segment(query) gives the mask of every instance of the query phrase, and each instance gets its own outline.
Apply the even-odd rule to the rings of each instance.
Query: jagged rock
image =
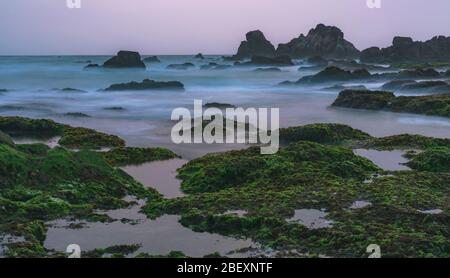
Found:
[[[302,34],[298,37],[285,44],[279,44],[275,54],[280,55],[288,55],[293,58],[301,58],[315,56],[316,55],[327,58],[340,58],[351,59],[359,57],[360,51],[352,44],[344,39],[344,33],[339,28],[332,26],[327,26],[320,24],[315,28],[310,30],[306,36]]]
[[[429,61],[450,60],[450,37],[440,36],[436,36],[429,40],[424,42],[418,41],[413,41],[413,39],[408,37],[395,37],[393,40],[392,46],[385,48],[371,47],[361,52],[361,61],[365,62],[376,63],[408,62],[415,61]]]
[[[152,63],[159,63],[161,62],[157,56],[150,56],[145,58],[144,57],[143,62]]]
[[[184,70],[186,70],[190,68],[195,66],[194,64],[190,63],[185,63],[181,64],[172,64],[167,66],[167,69]]]
[[[239,47],[237,54],[233,56],[233,59],[238,59],[249,58],[255,56],[262,56],[271,57],[275,56],[275,48],[270,41],[267,40],[262,32],[258,30],[254,31],[246,33],[246,41],[242,41]]]
[[[369,79],[373,76],[366,70],[362,69],[363,70],[350,71],[346,71],[336,67],[327,67],[326,69],[316,74],[317,75],[306,76],[300,79],[296,82],[290,82],[288,81],[280,83],[280,85],[294,85],[298,84],[299,85],[314,84],[332,82],[344,82],[348,81]]]
[[[146,67],[144,63],[142,62],[140,54],[138,52],[126,51],[119,51],[116,56],[113,57],[106,61],[103,65],[103,67],[108,68],[140,68],[145,69]]]
[[[269,67],[271,68],[258,68],[253,71],[257,72],[281,72],[282,70],[278,68],[274,67]]]
[[[114,84],[103,90],[106,91],[115,91],[138,90],[156,90],[161,89],[180,90],[184,90],[184,85],[180,82],[176,81],[160,82],[152,80],[146,79],[141,82],[141,83],[137,82],[133,82],[117,84]]]
[[[198,53],[198,54],[194,56],[194,58],[199,59],[205,59],[205,58],[202,53]]]

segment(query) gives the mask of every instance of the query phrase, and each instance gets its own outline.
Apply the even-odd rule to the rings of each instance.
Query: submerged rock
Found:
[[[137,90],[159,90],[163,89],[172,90],[184,90],[184,86],[183,83],[176,81],[161,82],[148,79],[145,79],[141,82],[132,82],[126,83],[114,84],[107,88],[102,91],[116,91]]]
[[[119,51],[116,56],[113,57],[106,61],[103,65],[103,67],[108,68],[136,68],[145,69],[146,67],[144,63],[142,62],[140,54],[138,52],[126,51]]]
[[[74,93],[86,93],[86,91],[78,89],[72,88],[65,88],[61,89],[55,89],[61,92]]]
[[[89,64],[83,68],[86,70],[91,69],[98,69],[102,67],[98,64]]]
[[[302,34],[298,37],[285,44],[279,44],[275,54],[280,55],[288,55],[294,58],[301,58],[315,56],[319,56],[327,58],[338,58],[340,59],[355,58],[359,57],[360,52],[353,44],[344,39],[344,33],[339,28],[332,26],[326,26],[323,24],[318,24],[315,28],[310,30],[306,36]]]
[[[284,55],[284,56],[269,57],[261,56],[253,56],[249,62],[242,63],[238,62],[235,63],[236,66],[257,65],[264,66],[289,66],[294,65],[292,61],[289,56]]]
[[[237,59],[237,60],[245,58],[250,58],[254,56],[262,56],[271,57],[275,56],[275,48],[270,41],[267,40],[262,32],[258,30],[254,31],[246,33],[246,41],[242,41],[239,47],[237,54],[233,56],[233,59]]]
[[[257,72],[282,72],[282,70],[276,67],[271,67],[269,68],[258,68],[253,71]]]
[[[122,107],[118,106],[114,106],[112,107],[107,107],[103,108],[103,110],[118,111],[126,111],[126,109]]]
[[[202,53],[198,53],[198,54],[194,56],[194,58],[199,59],[205,59],[205,58]]]
[[[441,61],[450,59],[450,37],[440,36],[436,36],[426,42],[417,41],[413,41],[413,39],[409,37],[394,37],[392,44],[392,46],[385,48],[371,47],[361,52],[361,61],[365,62],[376,63],[408,62],[415,61]]]
[[[66,113],[63,115],[69,117],[82,118],[88,118],[92,117],[84,113],[78,112],[68,112],[70,113]]]
[[[236,106],[231,104],[226,103],[210,102],[212,103],[207,103],[202,106],[205,108],[217,108],[221,109],[232,108],[236,108]]]
[[[191,63],[187,62],[188,63],[178,64],[171,64],[167,66],[167,69],[184,70],[186,70],[190,68],[195,67],[195,65]]]
[[[158,57],[156,56],[150,56],[145,58],[144,57],[143,62],[152,63],[160,63],[160,61]]]

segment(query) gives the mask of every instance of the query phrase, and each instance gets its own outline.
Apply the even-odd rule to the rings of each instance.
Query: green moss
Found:
[[[432,148],[420,153],[417,155],[413,156],[412,160],[408,162],[408,166],[413,169],[420,171],[439,172],[450,172],[450,148],[446,147],[439,147],[435,148]]]
[[[386,149],[390,150],[395,149],[425,149],[439,147],[450,147],[450,139],[434,138],[420,135],[400,134],[402,135],[397,135],[379,138],[373,138],[366,141],[360,142],[360,147],[369,148],[382,149]]]
[[[121,147],[125,146],[124,140],[116,136],[103,133],[90,129],[78,127],[70,127],[66,126],[62,137],[59,141],[60,145],[68,148],[79,149],[83,148],[94,149],[106,148]]]
[[[338,124],[314,124],[297,127],[293,127],[280,129],[280,139],[285,142],[292,142],[305,140],[306,141],[311,141],[321,143],[338,143],[342,142],[346,140],[362,140],[371,138],[371,136],[359,130],[354,129],[346,125]]]
[[[5,144],[10,146],[14,146],[15,145],[12,139],[9,135],[6,134],[1,131],[0,132],[0,144]]]
[[[0,117],[0,130],[10,135],[17,136],[21,136],[25,135],[27,136],[50,137],[55,136],[62,135],[63,131],[63,126],[60,124],[58,124],[51,120],[41,119],[37,120],[33,119],[18,117]]]
[[[137,165],[148,162],[160,160],[165,160],[179,157],[176,154],[169,150],[162,148],[135,148],[127,147],[125,148],[115,148],[109,151],[104,153],[105,158],[111,165],[118,166],[133,165]]]
[[[361,91],[350,90],[346,90],[341,92],[335,101],[331,106],[338,107],[342,107],[359,109],[382,110],[390,111],[394,112],[411,113],[431,115],[437,116],[450,117],[450,94],[429,95],[423,96],[400,96],[396,97],[393,93],[381,91],[369,91],[365,90]]]

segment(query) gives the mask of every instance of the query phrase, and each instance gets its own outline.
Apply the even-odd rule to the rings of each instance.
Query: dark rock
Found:
[[[450,77],[450,70],[447,70],[444,74],[443,72],[443,76],[446,77]]]
[[[232,67],[231,65],[217,65],[213,67],[212,70],[224,70],[228,69]]]
[[[237,62],[236,61],[235,66],[250,66],[254,65],[261,66],[289,66],[294,65],[290,57],[285,55],[283,56],[272,57],[258,56],[253,56],[251,60],[248,62],[243,63]]]
[[[152,80],[146,79],[141,82],[142,83],[137,82],[133,82],[117,84],[114,84],[103,90],[106,91],[115,91],[138,90],[156,90],[160,89],[175,90],[184,90],[184,85],[180,82],[177,81],[161,82],[156,81]]]
[[[316,66],[327,66],[328,64],[328,60],[325,59],[320,56],[314,56],[312,57],[308,57],[310,58],[306,59],[306,63]]]
[[[255,56],[262,56],[271,57],[275,56],[275,48],[270,41],[267,40],[262,32],[258,30],[254,31],[246,33],[246,41],[242,41],[239,47],[237,54],[232,59],[237,59],[249,58]]]
[[[103,67],[108,68],[140,68],[145,69],[146,67],[144,63],[142,62],[140,54],[138,52],[126,51],[119,51],[117,55],[113,57],[106,61],[103,65]]]
[[[86,91],[78,89],[72,88],[65,88],[61,89],[55,89],[61,92],[76,93],[86,93]]]
[[[65,113],[64,116],[70,117],[85,118],[89,118],[90,116],[86,114],[79,112],[68,112],[70,113]]]
[[[206,70],[214,68],[216,66],[218,66],[218,64],[214,62],[211,62],[205,65],[200,66],[201,71],[202,70]]]
[[[417,91],[421,93],[450,93],[450,85],[447,83],[443,81],[423,81],[421,82],[417,82],[406,84],[404,84],[400,89],[399,87],[399,91]]]
[[[358,58],[360,53],[353,44],[344,39],[344,33],[339,28],[331,26],[327,26],[320,24],[315,28],[310,30],[306,37],[302,34],[298,37],[285,44],[279,44],[275,54],[280,55],[288,55],[293,58],[302,58],[314,56],[319,56],[327,58]]]
[[[231,108],[235,108],[237,107],[231,104],[226,103],[222,103],[212,102],[213,103],[208,103],[204,104],[204,108],[215,108],[222,109]]]
[[[441,74],[437,71],[433,69],[416,69],[414,70],[404,70],[398,73],[397,78],[398,79],[406,79],[425,78],[440,78]]]
[[[118,111],[126,111],[126,109],[122,107],[106,107],[102,109],[105,109],[103,110]]]
[[[377,47],[371,47],[361,52],[361,61],[365,62],[376,63],[410,62],[413,61],[419,62],[426,61],[435,61],[450,60],[450,37],[441,36],[437,36],[425,42],[417,41],[413,41],[413,39],[408,37],[395,37],[393,40],[392,46],[381,49]]]
[[[326,69],[316,74],[317,75],[306,76],[300,79],[296,83],[290,82],[284,82],[279,85],[289,85],[298,84],[302,85],[307,84],[314,84],[332,82],[344,82],[349,81],[370,79],[372,77],[370,73],[366,70],[346,71],[336,67],[327,67]]]
[[[199,59],[205,59],[205,58],[202,53],[198,53],[198,54],[194,56],[194,58]]]
[[[100,65],[98,64],[88,64],[88,65],[83,68],[86,69],[96,69],[100,68]]]
[[[8,92],[8,90],[4,89],[0,89],[0,93]]]
[[[325,88],[325,90],[334,91],[352,90],[367,90],[367,88],[366,87],[362,85],[348,86],[339,85],[335,85],[335,86]]]
[[[281,72],[282,70],[278,68],[274,67],[269,67],[271,68],[258,68],[253,71],[257,72]]]
[[[414,80],[394,80],[384,84],[381,88],[383,90],[394,91],[398,90],[407,84],[413,84],[418,83]]]
[[[167,66],[167,69],[184,70],[186,70],[190,68],[195,66],[194,64],[190,63],[185,63],[181,64],[172,64]]]
[[[152,63],[160,63],[160,61],[158,57],[156,56],[150,56],[145,58],[144,57],[143,62]]]
[[[392,92],[380,91],[358,90],[345,90],[340,92],[337,98],[332,105],[333,106],[343,107],[350,108],[364,109],[381,110],[386,108],[395,96]]]

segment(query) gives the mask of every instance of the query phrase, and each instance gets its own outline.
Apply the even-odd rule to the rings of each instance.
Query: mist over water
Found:
[[[0,115],[7,116],[16,115],[37,118],[50,118],[62,123],[93,128],[123,137],[129,146],[157,146],[168,147],[181,155],[186,159],[191,159],[207,153],[245,147],[241,145],[176,145],[171,142],[170,133],[173,123],[169,120],[173,109],[179,107],[193,108],[194,99],[202,99],[203,103],[212,102],[228,103],[243,107],[258,107],[280,108],[280,126],[284,127],[322,122],[347,124],[376,136],[382,136],[407,133],[450,138],[450,120],[445,118],[385,112],[329,108],[339,92],[309,88],[284,88],[275,86],[280,82],[288,80],[292,81],[317,72],[310,70],[297,71],[298,66],[282,67],[280,72],[255,72],[256,67],[234,67],[223,70],[201,70],[199,66],[214,62],[220,64],[231,64],[231,62],[223,62],[220,56],[207,56],[204,60],[196,59],[192,56],[159,56],[161,63],[147,64],[147,71],[125,70],[82,69],[89,63],[101,64],[110,57],[104,56],[36,56],[32,57],[0,57],[0,89],[7,89],[9,92],[0,93]],[[174,91],[138,91],[106,92],[98,91],[116,83],[140,81],[146,78],[161,81],[179,81],[185,84],[186,92]],[[187,70],[170,70],[165,68],[170,64],[181,64],[186,62],[192,62],[196,66]],[[82,113],[91,117],[67,117],[65,113]],[[74,88],[85,92],[63,91],[56,89]],[[363,84],[370,88],[377,88],[380,84]]]

